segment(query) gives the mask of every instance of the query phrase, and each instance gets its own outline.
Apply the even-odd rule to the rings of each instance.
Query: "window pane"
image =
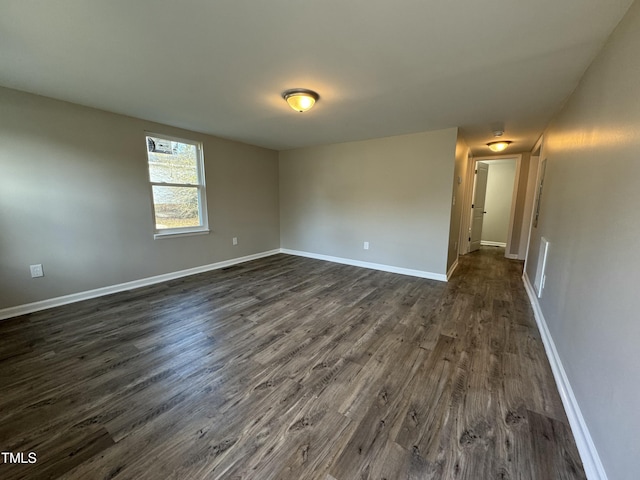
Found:
[[[197,165],[197,146],[168,140],[166,140],[156,137],[147,137],[148,154],[150,178],[151,182],[159,182],[189,184],[198,184]]]
[[[153,193],[155,213],[156,229],[180,228],[198,226],[202,225],[199,217],[198,200],[198,189],[195,187],[177,187],[153,186]]]

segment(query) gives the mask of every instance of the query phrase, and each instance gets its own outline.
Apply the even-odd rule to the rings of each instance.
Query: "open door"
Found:
[[[470,252],[479,250],[481,242],[483,218],[485,213],[484,209],[485,203],[487,183],[489,165],[482,162],[477,162],[476,166],[472,210],[471,229]]]

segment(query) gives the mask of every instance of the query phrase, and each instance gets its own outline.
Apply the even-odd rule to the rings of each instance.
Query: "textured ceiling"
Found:
[[[633,0],[389,0],[257,1],[235,0],[0,0],[0,85],[271,148],[284,149],[394,135],[459,126],[477,156],[491,153],[484,144],[492,139],[491,126],[496,122],[505,124],[505,139],[514,140],[509,153],[530,149],[631,4]],[[283,90],[296,87],[311,88],[321,95],[315,109],[303,114],[292,111],[279,95]]]

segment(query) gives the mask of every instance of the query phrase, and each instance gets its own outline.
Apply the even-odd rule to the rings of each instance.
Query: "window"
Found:
[[[208,232],[202,147],[200,143],[166,136],[150,134],[146,138],[150,181],[152,192],[155,223],[155,239],[172,235]]]

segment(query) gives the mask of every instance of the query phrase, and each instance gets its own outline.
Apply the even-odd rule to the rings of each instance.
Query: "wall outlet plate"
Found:
[[[30,265],[30,269],[31,277],[34,278],[42,277],[44,276],[42,264],[37,264],[33,265]]]
[[[233,237],[232,242],[232,244],[235,245],[233,246],[238,245],[238,239],[237,237]]]

